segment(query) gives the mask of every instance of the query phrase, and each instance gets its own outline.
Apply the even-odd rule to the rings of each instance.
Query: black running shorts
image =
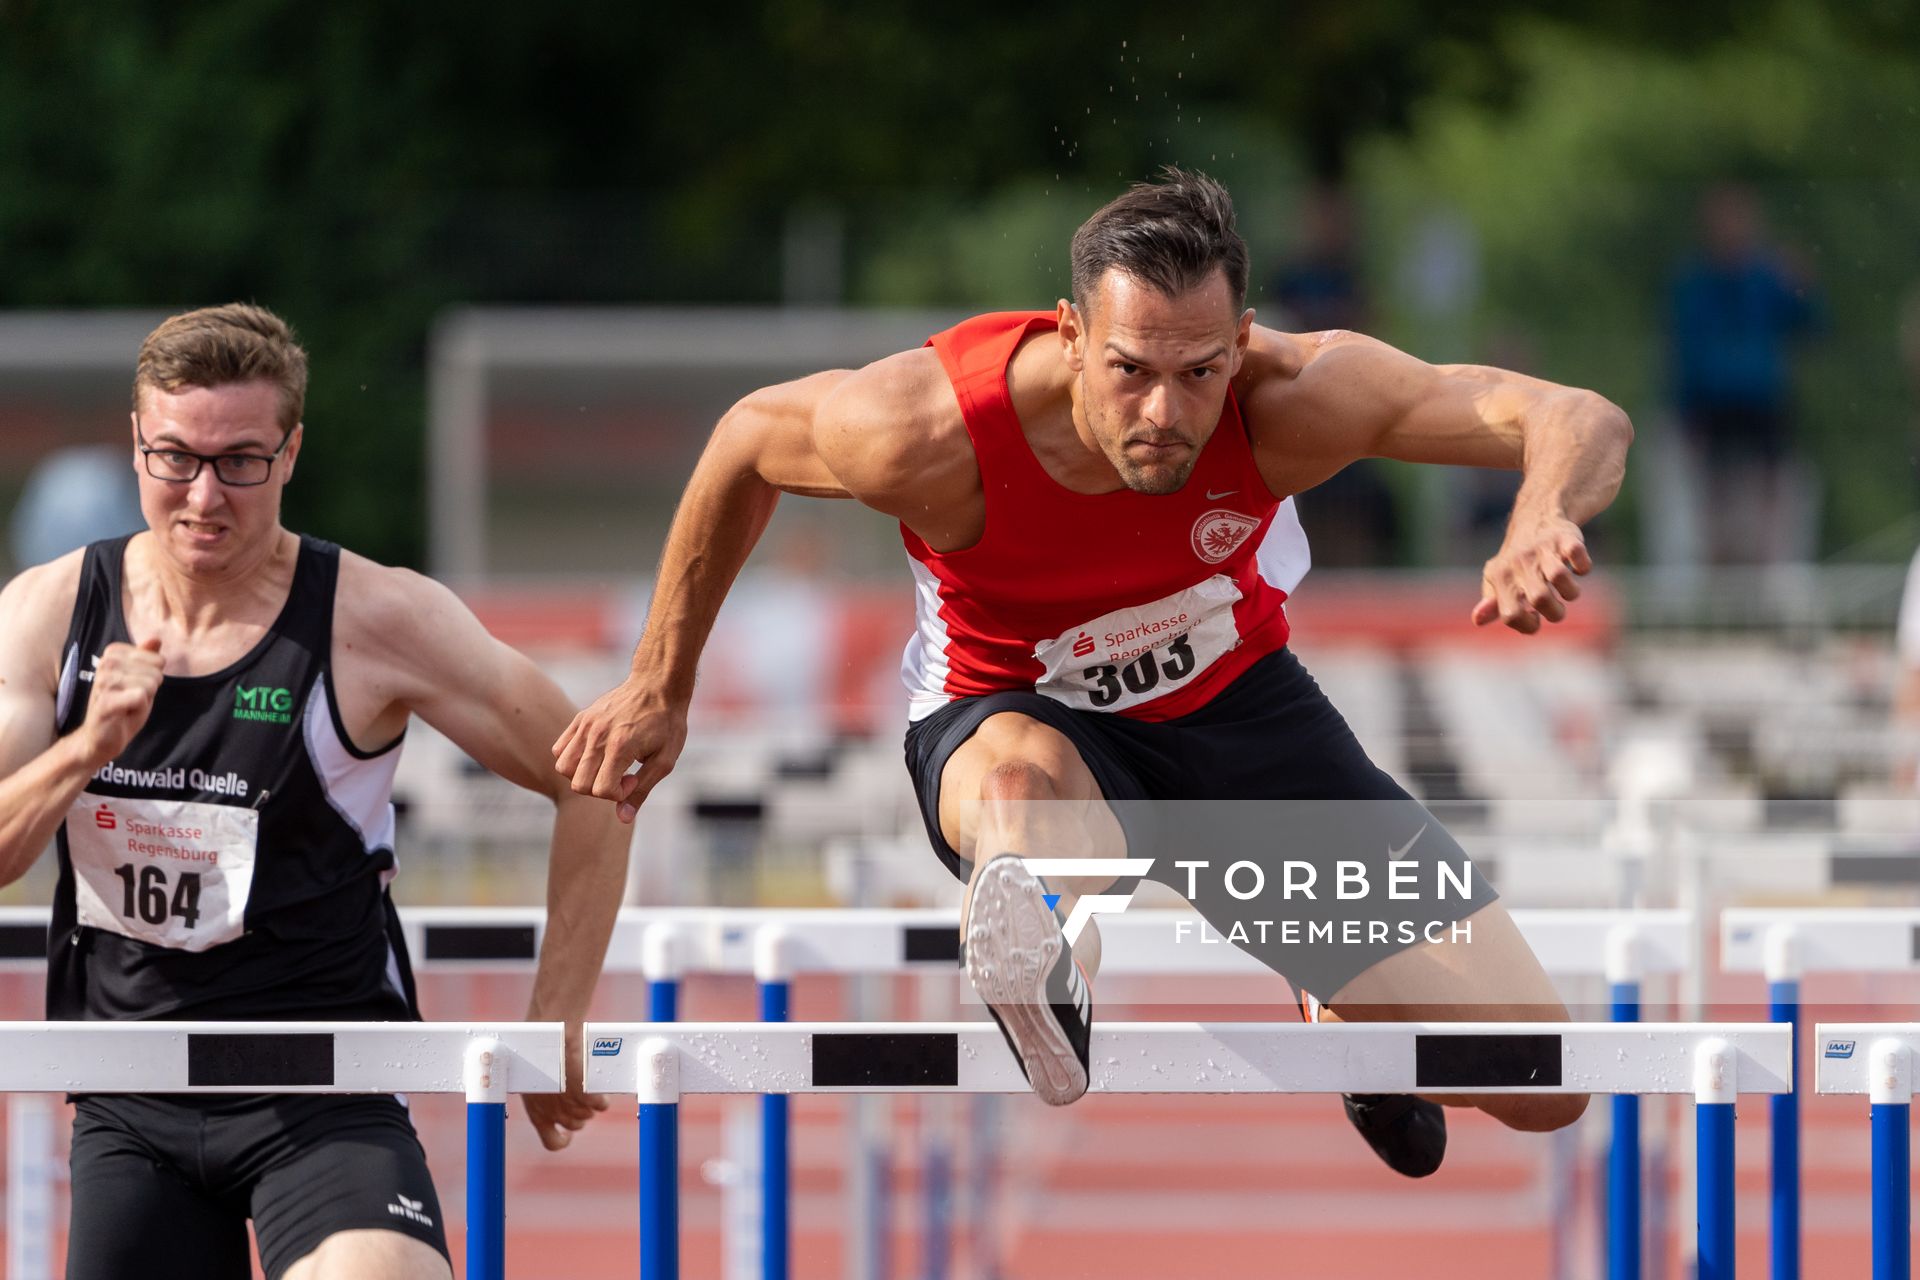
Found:
[[[276,1280],[332,1233],[351,1229],[387,1229],[413,1236],[447,1255],[444,1220],[419,1142],[404,1107],[391,1095],[166,1096],[90,1095],[77,1097],[71,1152],[72,1203],[67,1280],[248,1280],[250,1269],[247,1222],[252,1217],[266,1276]]]
[[[1028,716],[1060,732],[1074,745],[1127,834],[1127,856],[1154,858],[1148,877],[1180,891],[1217,932],[1324,1001],[1376,962],[1424,941],[1451,937],[1448,928],[1499,896],[1430,812],[1370,760],[1344,720],[1291,652],[1283,649],[1260,659],[1202,709],[1162,723],[1079,710],[1025,689],[958,699],[908,727],[905,756],[933,848],[957,878],[966,879],[971,866],[943,839],[939,826],[940,777],[949,758],[992,715],[1011,712]],[[1181,861],[1205,861],[1206,868],[1178,868]]]

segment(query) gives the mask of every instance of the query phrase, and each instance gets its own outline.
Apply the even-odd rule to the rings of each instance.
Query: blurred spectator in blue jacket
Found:
[[[1261,322],[1298,333],[1331,330],[1368,331],[1373,318],[1356,248],[1357,225],[1354,207],[1344,188],[1325,182],[1311,189],[1302,208],[1299,245],[1268,278],[1267,295],[1279,305],[1281,316],[1263,317]],[[1377,567],[1397,563],[1400,523],[1394,495],[1381,462],[1368,460],[1354,463],[1301,497],[1297,504],[1317,568]]]
[[[1718,564],[1811,559],[1813,551],[1814,487],[1794,443],[1792,359],[1794,340],[1815,331],[1821,316],[1809,274],[1769,241],[1760,206],[1751,190],[1731,183],[1710,189],[1701,202],[1702,248],[1679,263],[1670,292],[1670,334],[1675,403],[1693,474],[1692,490],[1707,561]]]
[[[117,536],[144,527],[131,452],[126,446],[66,446],[46,456],[30,474],[9,520],[10,552],[15,568],[43,563],[96,540]]]

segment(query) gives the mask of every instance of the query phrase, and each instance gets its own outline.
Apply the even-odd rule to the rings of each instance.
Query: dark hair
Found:
[[[1204,282],[1217,269],[1224,270],[1237,310],[1244,304],[1249,268],[1246,244],[1236,231],[1236,216],[1231,196],[1219,182],[1203,174],[1170,165],[1161,170],[1158,181],[1138,183],[1090,217],[1076,232],[1071,243],[1071,282],[1074,301],[1084,310],[1095,286],[1108,270],[1119,270],[1172,298]]]
[[[171,317],[146,337],[139,351],[133,387],[133,406],[139,412],[142,388],[151,387],[173,394],[187,387],[209,388],[258,380],[274,383],[281,399],[280,426],[289,433],[301,419],[308,379],[308,356],[285,321],[264,307],[241,302],[195,310]]]

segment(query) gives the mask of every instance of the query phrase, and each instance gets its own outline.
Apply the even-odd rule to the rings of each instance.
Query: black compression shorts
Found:
[[[1218,932],[1323,1001],[1376,962],[1445,931],[1499,897],[1433,815],[1369,759],[1343,718],[1290,651],[1282,649],[1259,660],[1203,708],[1160,723],[1076,709],[1025,689],[958,699],[908,727],[905,756],[933,848],[957,878],[966,879],[971,865],[942,838],[939,825],[940,777],[949,758],[992,715],[1011,712],[1029,716],[1060,732],[1074,745],[1127,834],[1127,856],[1155,858],[1148,877],[1180,891]],[[1340,863],[1361,864],[1365,893],[1345,901],[1336,896]],[[1390,862],[1415,864],[1398,883],[1415,887],[1416,898],[1389,897]],[[1226,872],[1238,860],[1258,863],[1260,881],[1245,867],[1230,882]],[[1282,895],[1290,875],[1297,886],[1311,874],[1313,887]],[[1190,874],[1176,861],[1208,861]]]
[[[251,1275],[246,1221],[252,1217],[266,1276],[274,1280],[336,1231],[379,1228],[403,1232],[447,1255],[444,1221],[422,1150],[404,1107],[390,1095],[173,1096],[89,1095],[77,1098],[71,1152],[72,1206],[67,1280],[244,1280]]]

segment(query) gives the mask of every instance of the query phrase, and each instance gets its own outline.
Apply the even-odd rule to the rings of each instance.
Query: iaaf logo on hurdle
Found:
[[[1856,1042],[1852,1040],[1828,1040],[1824,1048],[1823,1057],[1829,1059],[1850,1059],[1854,1053]]]
[[[1021,857],[1021,861],[1027,870],[1039,877],[1083,878],[1109,876],[1115,878],[1144,877],[1155,863],[1153,858],[1079,858],[1067,857],[1043,858]],[[1089,919],[1096,914],[1116,914],[1126,911],[1133,894],[1083,894],[1076,899],[1063,926],[1063,933],[1069,945],[1075,944]],[[1049,909],[1055,910],[1062,895],[1056,891],[1042,895]]]
[[[593,1040],[591,1048],[591,1056],[617,1056],[621,1053],[623,1042],[623,1037],[598,1037]]]

